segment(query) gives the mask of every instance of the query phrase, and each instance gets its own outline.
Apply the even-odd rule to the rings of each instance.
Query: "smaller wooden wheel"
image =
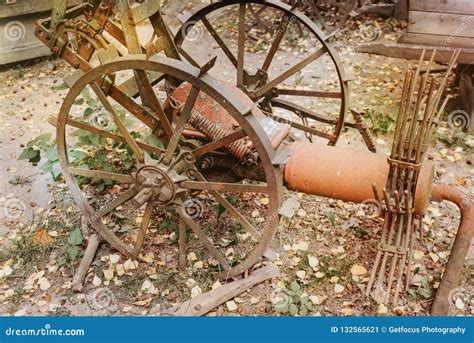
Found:
[[[93,69],[77,80],[65,99],[56,123],[58,154],[63,174],[76,203],[95,230],[112,246],[127,256],[136,258],[141,250],[148,245],[155,247],[148,235],[163,229],[158,222],[168,219],[173,223],[163,230],[176,230],[180,248],[178,257],[181,267],[185,262],[186,248],[190,243],[204,247],[210,255],[205,261],[222,277],[232,277],[243,272],[254,265],[268,248],[277,227],[282,183],[279,169],[270,163],[275,152],[258,119],[264,117],[248,98],[239,91],[187,64],[161,56],[151,61],[142,56],[130,55]],[[144,98],[120,97],[121,105],[113,100],[109,94],[115,89],[112,80],[132,79],[137,74],[142,76],[139,81],[147,90],[147,104],[154,103],[153,109],[142,105]],[[233,131],[217,135],[221,126],[202,115],[200,103],[224,110],[227,117],[222,119],[236,124]],[[181,83],[180,89],[187,89],[181,95],[179,107],[175,91],[169,89],[169,78]],[[147,76],[161,74],[160,82],[152,86]],[[186,229],[193,233],[190,241],[186,239]],[[255,203],[261,203],[257,214],[253,211]],[[174,108],[161,106],[173,102]],[[84,179],[93,180],[85,184]]]
[[[322,32],[310,19],[297,9],[280,1],[269,0],[263,1],[231,0],[233,1],[215,1],[211,4],[200,9],[191,15],[176,34],[175,43],[180,47],[182,54],[192,62],[196,55],[192,52],[201,49],[203,53],[216,54],[218,59],[217,64],[221,66],[216,77],[233,83],[259,105],[266,115],[277,121],[291,124],[293,138],[315,140],[331,145],[335,145],[341,133],[348,108],[349,91],[342,64],[336,51]],[[254,23],[256,18],[266,17],[264,29]],[[203,64],[202,60],[197,59],[196,64]],[[213,44],[214,49],[210,50],[208,44]]]

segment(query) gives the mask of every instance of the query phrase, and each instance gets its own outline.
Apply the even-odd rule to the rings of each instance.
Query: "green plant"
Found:
[[[58,265],[62,265],[76,261],[80,257],[84,254],[84,252],[81,246],[83,242],[82,232],[80,228],[76,227],[70,232],[68,237],[64,244],[63,243],[63,248],[65,253],[58,259]]]
[[[312,310],[312,304],[309,300],[307,295],[304,295],[304,292],[300,285],[297,281],[293,281],[290,285],[290,289],[283,292],[278,296],[278,300],[275,305],[275,310],[280,313],[284,314],[288,314],[294,316],[298,315],[305,316]]]
[[[396,122],[397,114],[393,109],[385,108],[371,107],[366,110],[365,117],[368,125],[372,133],[376,135],[382,134],[386,134],[394,131]]]

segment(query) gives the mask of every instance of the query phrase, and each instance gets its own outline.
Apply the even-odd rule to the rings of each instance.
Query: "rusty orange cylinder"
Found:
[[[389,173],[389,166],[385,155],[328,146],[317,145],[307,142],[294,142],[291,146],[292,153],[284,169],[284,177],[287,188],[305,193],[359,203],[374,199],[372,184],[375,183],[380,195],[386,186]],[[430,200],[434,174],[434,164],[430,161],[426,161],[421,169],[415,194],[414,208],[416,213],[424,214]]]

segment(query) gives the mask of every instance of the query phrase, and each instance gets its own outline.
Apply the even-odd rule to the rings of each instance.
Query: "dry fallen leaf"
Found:
[[[334,292],[338,294],[343,292],[345,288],[345,287],[339,284],[335,284],[334,288]]]
[[[47,245],[53,242],[54,238],[50,235],[48,231],[42,228],[38,228],[35,232],[34,237],[33,235],[32,243],[35,245]]]
[[[308,262],[311,268],[316,268],[318,266],[319,262],[318,258],[314,256],[308,255]]]
[[[227,309],[231,312],[236,311],[238,308],[238,306],[234,301],[230,300],[232,301],[227,301],[226,304]]]
[[[47,279],[43,277],[42,277],[38,280],[38,284],[40,287],[40,289],[44,291],[45,290],[49,289],[51,286],[51,285]]]
[[[92,282],[92,284],[95,286],[100,286],[102,282],[102,280],[96,275],[95,274]]]
[[[350,271],[352,275],[360,276],[364,276],[367,275],[367,269],[364,267],[360,265],[355,264],[351,267]]]
[[[415,251],[414,252],[413,256],[415,260],[421,260],[424,256],[424,252],[417,250]]]

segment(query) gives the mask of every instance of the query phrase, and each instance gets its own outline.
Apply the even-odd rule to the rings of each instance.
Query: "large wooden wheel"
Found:
[[[277,227],[282,185],[279,168],[272,165],[274,150],[259,122],[259,116],[263,116],[247,97],[238,90],[183,62],[162,56],[149,60],[142,56],[131,55],[117,59],[89,71],[76,81],[65,99],[56,122],[58,154],[64,178],[77,205],[94,229],[112,246],[128,257],[137,257],[142,246],[147,245],[147,229],[159,230],[154,218],[175,218],[180,243],[179,260],[181,265],[185,262],[186,228],[193,233],[191,240],[199,243],[211,256],[210,260],[221,277],[232,277],[243,272],[254,265],[268,248]],[[196,121],[200,114],[195,104],[202,98],[224,108],[230,121],[237,123],[234,131],[214,140],[202,135],[190,138],[185,133],[198,126]],[[147,90],[146,106],[143,97],[134,98],[122,95],[119,103],[113,100],[114,89],[113,83],[125,79],[134,79],[134,75],[140,75],[140,86]],[[169,113],[162,105],[170,102],[170,84],[177,82],[189,90],[178,112]],[[220,166],[232,178],[216,177],[202,166],[205,159],[226,160]],[[226,153],[239,144],[245,147],[237,158]],[[254,170],[254,181],[242,174],[242,170]],[[154,86],[148,78],[162,75]],[[252,213],[256,202],[261,203],[258,214]],[[79,132],[89,132],[85,139]]]
[[[311,20],[297,9],[279,1],[251,1],[217,1],[197,11],[188,18],[176,35],[175,42],[180,48],[183,55],[196,64],[202,63],[193,52],[197,49],[209,49],[209,42],[214,41],[217,47],[209,52],[218,56],[218,62],[222,65],[216,77],[232,82],[254,100],[267,115],[278,121],[291,124],[295,136],[306,137],[311,141],[316,138],[331,145],[336,143],[341,133],[348,108],[348,87],[342,65],[335,50],[325,36]],[[255,22],[256,14],[267,19],[265,30]],[[290,52],[299,49],[298,57]]]

